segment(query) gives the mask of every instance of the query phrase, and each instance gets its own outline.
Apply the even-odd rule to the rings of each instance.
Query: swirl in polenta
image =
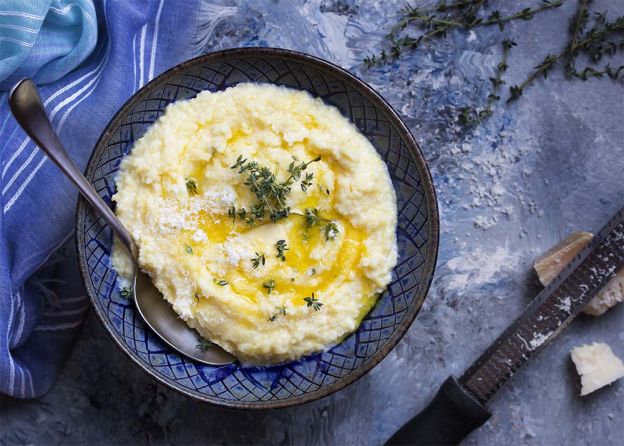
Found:
[[[116,213],[140,247],[139,263],[182,319],[203,336],[249,364],[272,364],[294,359],[332,346],[356,329],[390,281],[397,258],[396,236],[397,214],[395,193],[386,166],[368,140],[335,108],[301,91],[276,86],[244,83],[220,92],[200,92],[195,98],[170,104],[164,113],[135,144],[130,154],[123,160],[117,179]],[[121,274],[128,274],[131,266],[122,249],[115,249],[112,262]]]

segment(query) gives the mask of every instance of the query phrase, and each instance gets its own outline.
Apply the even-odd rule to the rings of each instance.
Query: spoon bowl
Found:
[[[19,124],[32,139],[74,184],[93,208],[108,224],[131,255],[134,267],[132,294],[136,308],[148,326],[167,344],[180,353],[204,364],[221,366],[235,362],[236,358],[216,345],[199,341],[197,332],[186,325],[178,316],[146,274],[141,271],[138,265],[138,248],[129,233],[83,175],[63,147],[50,122],[34,82],[29,79],[23,79],[16,84],[11,91],[8,100],[11,111]]]
[[[225,365],[234,362],[236,358],[215,344],[199,343],[198,335],[196,331],[188,327],[184,321],[180,319],[146,274],[140,271],[134,278],[134,298],[137,309],[148,326],[161,337],[164,342],[182,354],[204,364],[215,365]],[[159,334],[166,332],[166,336]]]

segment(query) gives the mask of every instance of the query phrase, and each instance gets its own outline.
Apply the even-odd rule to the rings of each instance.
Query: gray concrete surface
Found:
[[[55,388],[37,401],[0,400],[1,444],[230,444],[379,445],[429,400],[439,384],[450,374],[459,374],[519,313],[540,288],[531,268],[533,258],[573,230],[597,231],[624,203],[624,84],[610,81],[565,81],[559,68],[546,81],[539,80],[516,105],[497,105],[493,118],[471,130],[462,129],[453,116],[459,106],[484,102],[492,72],[499,59],[501,34],[495,29],[452,33],[446,40],[411,54],[386,67],[366,70],[360,60],[378,46],[404,0],[388,1],[251,1],[214,3],[216,25],[205,51],[247,45],[281,46],[312,53],[348,68],[375,87],[400,113],[421,145],[435,180],[441,212],[441,244],[437,269],[431,291],[415,323],[393,352],[370,373],[338,394],[301,407],[257,413],[228,411],[196,403],[150,380],[118,351],[91,313]],[[580,317],[536,359],[518,373],[490,404],[495,416],[464,442],[469,445],[525,444],[530,445],[618,445],[624,437],[624,381],[584,398],[579,397],[580,384],[568,355],[571,347],[594,341],[609,342],[616,354],[624,359],[624,305],[599,318]],[[577,2],[568,0],[562,8],[507,28],[519,44],[510,57],[508,84],[519,83],[548,52],[564,47],[569,18]],[[594,9],[622,13],[622,0],[596,1]],[[75,280],[76,272],[70,256],[64,266],[65,275]],[[499,2],[512,9],[514,2]]]

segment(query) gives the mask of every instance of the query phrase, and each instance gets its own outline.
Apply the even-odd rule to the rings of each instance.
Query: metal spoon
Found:
[[[180,353],[200,362],[211,365],[225,365],[233,362],[237,359],[216,345],[204,349],[197,348],[198,334],[181,320],[151,281],[147,275],[141,272],[138,266],[138,249],[129,233],[79,170],[61,144],[49,121],[34,82],[29,79],[23,79],[16,84],[11,91],[8,99],[10,108],[17,121],[24,130],[73,183],[98,214],[104,219],[131,254],[134,261],[133,294],[136,307],[146,324],[166,343]]]

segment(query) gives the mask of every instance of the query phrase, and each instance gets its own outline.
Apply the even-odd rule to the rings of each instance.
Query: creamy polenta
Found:
[[[369,141],[336,109],[304,92],[283,87],[246,83],[215,93],[201,92],[194,99],[172,103],[123,160],[117,180],[116,213],[140,247],[139,263],[185,323],[247,364],[278,363],[327,348],[354,331],[389,282],[397,259],[396,236],[397,214],[395,194],[385,165]],[[112,262],[122,275],[130,272],[130,264],[122,249],[115,249]]]

